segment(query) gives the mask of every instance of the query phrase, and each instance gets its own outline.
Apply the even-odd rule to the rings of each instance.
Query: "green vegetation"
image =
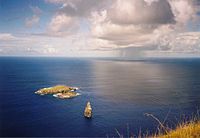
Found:
[[[57,86],[46,88],[41,89],[36,92],[38,94],[44,95],[45,94],[50,94],[63,93],[70,92],[73,88],[67,86],[61,85],[57,85]]]
[[[37,94],[44,95],[49,94],[53,94],[53,96],[61,99],[67,99],[75,97],[81,94],[78,94],[80,93],[74,92],[79,88],[75,88],[62,85],[57,85],[57,86],[46,88],[41,89],[35,92]]]

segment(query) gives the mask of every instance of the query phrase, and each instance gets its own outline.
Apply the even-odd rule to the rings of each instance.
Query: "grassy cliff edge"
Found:
[[[167,134],[163,135],[162,134],[154,137],[163,138],[200,138],[200,122],[199,120],[197,121],[191,121],[188,123],[183,123],[178,125],[176,129],[172,130],[170,130]]]

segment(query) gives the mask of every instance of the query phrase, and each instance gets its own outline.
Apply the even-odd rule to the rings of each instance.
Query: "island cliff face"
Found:
[[[59,98],[63,99],[68,98],[72,98],[77,96],[80,95],[79,93],[75,92],[78,88],[75,88],[63,85],[57,85],[57,86],[45,88],[43,88],[35,92],[37,94],[44,95],[49,94],[53,94],[53,96]]]

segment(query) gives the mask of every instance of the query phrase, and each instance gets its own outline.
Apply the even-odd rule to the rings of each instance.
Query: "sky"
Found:
[[[129,58],[152,57],[200,57],[200,0],[0,0],[0,56],[55,56],[78,57],[121,57]]]

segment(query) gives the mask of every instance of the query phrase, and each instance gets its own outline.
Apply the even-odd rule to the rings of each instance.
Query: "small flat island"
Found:
[[[81,95],[75,91],[79,90],[78,89],[77,87],[71,87],[63,85],[56,85],[56,86],[45,88],[43,88],[35,92],[35,93],[40,95],[53,94],[53,96],[61,99],[67,99],[75,97],[79,95]]]

